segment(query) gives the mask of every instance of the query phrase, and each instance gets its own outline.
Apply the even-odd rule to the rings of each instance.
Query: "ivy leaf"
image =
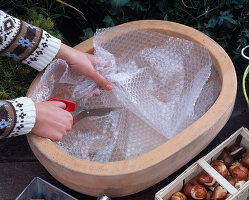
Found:
[[[236,9],[240,9],[243,8],[243,4],[248,0],[232,0],[232,5],[230,6]]]
[[[197,23],[197,29],[200,30],[201,30],[201,25],[199,21]]]
[[[205,30],[203,31],[207,36],[211,37],[211,33],[209,31]]]
[[[136,12],[141,11],[142,11],[142,12],[147,10],[145,6],[140,3],[142,2],[136,1],[128,1],[130,2],[126,5],[132,10],[135,10]]]
[[[218,20],[214,17],[213,17],[208,21],[209,22],[204,24],[205,28],[214,28],[218,22]]]
[[[240,38],[238,41],[238,43],[243,43],[241,44],[245,45],[247,44],[247,40],[244,38]]]
[[[234,17],[231,13],[230,15],[230,11],[228,10],[223,12],[221,10],[220,15],[221,15],[220,18],[221,21],[221,18],[223,23],[223,20],[225,20],[232,24],[237,25],[239,24],[232,18]]]
[[[84,36],[82,37],[80,37],[83,41],[88,39],[92,37],[94,34],[94,33],[91,27],[89,27],[83,30],[84,34]]]
[[[166,2],[164,1],[157,1],[156,4],[157,8],[162,12],[165,12],[166,8],[167,10]]]
[[[245,37],[249,38],[249,30],[246,28],[242,30],[242,34],[246,36]]]
[[[115,26],[115,24],[113,20],[110,16],[105,16],[105,19],[104,17],[103,21],[106,25],[106,27],[111,27]]]
[[[116,7],[116,8],[124,6],[128,4],[129,0],[110,0],[110,3],[112,7]]]
[[[229,7],[233,6],[232,5],[232,0],[226,0],[226,5]]]
[[[228,16],[224,16],[223,19],[226,20],[230,23],[235,24],[233,25],[238,25],[238,23],[233,19],[231,18],[233,17]]]
[[[245,18],[241,17],[238,16],[238,19],[240,23],[244,23],[245,22]]]
[[[224,18],[223,17],[219,17],[218,24],[220,26],[223,24],[224,20]]]
[[[166,13],[163,20],[168,21],[168,15]]]
[[[229,15],[230,11],[228,10],[224,11],[220,11],[220,15],[222,16],[226,16]]]
[[[228,47],[228,43],[225,41],[221,43],[221,46],[226,49]]]
[[[155,5],[156,5],[157,8],[163,13],[167,12],[168,14],[169,12],[169,11],[173,9],[175,13],[176,12],[177,14],[178,6],[179,8],[178,3],[177,1],[172,1],[158,0]]]

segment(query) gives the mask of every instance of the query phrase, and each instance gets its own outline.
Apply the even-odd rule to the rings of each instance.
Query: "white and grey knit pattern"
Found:
[[[34,126],[36,117],[36,114],[34,102],[29,98],[25,97],[20,97],[20,98],[9,100],[8,101],[12,103],[13,106],[16,111],[16,124],[13,130],[9,136],[7,137],[12,137],[22,135],[29,133]]]
[[[9,57],[28,65],[40,71],[46,67],[52,60],[56,55],[60,49],[61,41],[40,28],[22,21],[7,14],[0,10],[0,55]]]
[[[43,70],[52,60],[56,55],[58,52],[60,48],[61,42],[60,40],[52,36],[48,33],[45,31],[44,30],[39,44],[36,50],[34,50],[32,54],[29,57],[22,61],[25,64],[27,64],[32,67],[38,70],[39,71]]]
[[[2,51],[9,46],[20,30],[21,22],[21,20],[15,18],[7,14],[0,10],[0,52]]]
[[[0,56],[6,56],[12,58],[17,61],[27,64],[32,67],[40,71],[46,67],[53,59],[59,51],[61,45],[61,41],[38,27],[29,24],[16,18],[15,18],[0,10]],[[0,121],[2,122],[4,129],[2,129],[3,134],[0,138],[3,137],[11,137],[25,134],[29,133],[34,126],[36,117],[36,114],[34,102],[29,98],[25,97],[21,97],[13,100],[7,100],[11,103],[7,109],[2,109],[4,113],[4,117],[0,115]],[[5,128],[4,124],[9,123],[9,118],[5,117],[10,115],[10,114],[14,116],[16,113],[16,117],[13,117],[12,125],[13,126]],[[10,110],[10,106],[12,107]]]

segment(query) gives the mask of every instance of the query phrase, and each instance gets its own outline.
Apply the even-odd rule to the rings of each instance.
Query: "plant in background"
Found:
[[[4,57],[0,57],[0,75],[1,79],[0,90],[0,99],[10,99],[26,95],[27,90],[29,86],[38,73],[35,69],[33,69],[22,63],[16,62],[11,59]],[[27,22],[31,24],[39,27],[47,31],[51,34],[58,38],[62,39],[62,37],[59,33],[55,28],[54,23],[51,18],[43,12],[39,12],[42,10],[38,7],[23,8],[24,5],[17,1],[16,4],[10,3],[6,1],[5,4],[3,1],[3,7],[5,7],[4,11]],[[13,8],[10,4],[16,5]],[[25,11],[29,11],[27,15]]]
[[[249,16],[249,2],[246,0],[223,0],[219,1],[213,0],[208,1],[204,0],[178,0],[174,1],[168,0],[157,0],[153,1],[149,0],[99,0],[87,1],[81,0],[75,1],[65,0],[65,2],[78,9],[84,14],[84,18],[80,17],[75,11],[73,16],[72,13],[73,9],[67,9],[67,15],[71,17],[71,20],[65,18],[64,22],[69,21],[71,22],[70,26],[73,27],[75,33],[80,35],[72,40],[68,39],[75,45],[81,41],[92,37],[97,28],[111,27],[123,23],[136,20],[153,19],[166,20],[181,23],[199,30],[205,33],[216,41],[227,51],[231,58],[236,59],[240,53],[241,48],[248,43],[248,34],[249,26],[248,22]],[[67,31],[61,30],[65,35],[69,35]]]
[[[0,61],[0,75],[1,79],[0,90],[0,99],[10,99],[22,96],[25,96],[27,89],[37,74],[36,70],[22,64],[14,61],[8,58],[1,58]]]

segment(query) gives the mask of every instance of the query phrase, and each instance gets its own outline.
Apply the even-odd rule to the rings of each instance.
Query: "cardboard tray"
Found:
[[[155,200],[166,200],[170,199],[173,193],[177,192],[182,190],[184,184],[204,170],[207,172],[221,185],[231,194],[226,200],[246,200],[249,195],[249,180],[244,185],[237,189],[233,186],[210,165],[211,162],[216,159],[221,153],[225,147],[228,147],[235,143],[238,137],[242,137],[240,144],[242,146],[249,150],[249,130],[243,127],[238,130],[226,140],[218,146],[205,156],[200,159],[188,168],[172,182],[158,192],[157,192],[155,196]]]

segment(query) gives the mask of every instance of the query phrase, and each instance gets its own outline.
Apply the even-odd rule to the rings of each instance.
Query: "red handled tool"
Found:
[[[112,111],[117,110],[115,109],[119,109],[122,107],[105,108],[87,109],[85,109],[80,106],[76,105],[76,103],[71,101],[59,98],[51,98],[47,100],[50,101],[60,101],[66,104],[66,108],[64,110],[68,111],[69,112],[75,112],[76,114],[77,115],[73,116],[73,125],[82,119],[86,117],[93,116],[102,116],[108,114]]]

